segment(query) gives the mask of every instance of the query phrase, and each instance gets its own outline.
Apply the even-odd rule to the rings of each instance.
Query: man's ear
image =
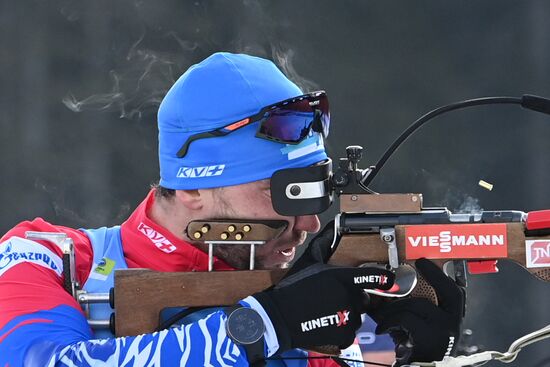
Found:
[[[202,209],[203,205],[203,198],[199,190],[176,190],[176,200],[180,201],[184,205],[189,209],[194,210],[198,210]]]

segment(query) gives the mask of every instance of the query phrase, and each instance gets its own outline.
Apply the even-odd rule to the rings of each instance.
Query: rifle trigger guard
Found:
[[[380,228],[380,236],[382,241],[388,245],[388,254],[389,264],[392,270],[399,267],[399,262],[398,251],[397,247],[396,240],[395,228],[391,228]]]

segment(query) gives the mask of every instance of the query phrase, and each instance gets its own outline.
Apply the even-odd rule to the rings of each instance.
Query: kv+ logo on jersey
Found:
[[[197,167],[180,167],[177,174],[177,178],[196,178],[203,177],[218,176],[222,174],[226,165],[217,165]]]

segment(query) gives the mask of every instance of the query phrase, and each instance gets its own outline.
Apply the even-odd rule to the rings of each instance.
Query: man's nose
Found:
[[[314,233],[319,231],[320,229],[320,223],[319,219],[317,215],[309,215],[305,216],[297,216],[295,220],[295,224],[294,227],[295,229],[305,231],[309,233]]]

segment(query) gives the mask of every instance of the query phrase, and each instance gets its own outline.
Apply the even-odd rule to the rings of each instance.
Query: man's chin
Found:
[[[290,263],[288,261],[287,263],[279,264],[279,267],[276,269],[288,269],[290,267]]]
[[[262,266],[257,269],[259,270],[270,270],[283,269],[287,269],[290,267],[290,263],[288,262],[284,262],[286,263],[267,264],[263,265]]]

